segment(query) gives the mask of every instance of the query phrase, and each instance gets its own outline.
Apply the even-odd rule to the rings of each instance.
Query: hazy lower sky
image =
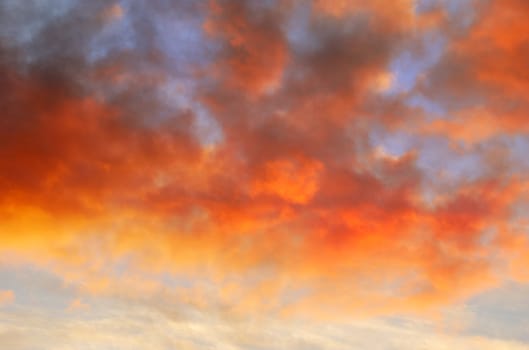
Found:
[[[337,350],[341,349],[416,350],[529,349],[529,28],[527,0],[89,0],[0,0],[0,349],[13,350],[276,350]]]

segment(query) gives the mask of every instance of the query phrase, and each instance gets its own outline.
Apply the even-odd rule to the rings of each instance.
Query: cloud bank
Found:
[[[466,1],[465,16],[451,2],[371,1],[368,5],[358,1],[213,1],[206,3],[137,0],[111,3],[66,1],[20,4],[9,1],[0,4],[0,108],[0,247],[6,264],[32,264],[54,272],[87,293],[152,294],[167,286],[164,275],[214,284],[214,292],[197,282],[178,287],[187,295],[205,293],[207,299],[243,314],[265,311],[285,315],[317,315],[321,317],[419,312],[457,301],[511,280],[527,280],[522,268],[528,242],[523,212],[527,205],[527,161],[520,160],[527,149],[527,80],[525,75],[529,30],[523,17],[528,7],[523,0]],[[416,66],[429,49],[425,43],[433,36],[441,37],[438,58],[416,73],[409,67],[394,71],[398,57],[409,57]],[[401,87],[404,78],[413,80],[406,89]]]

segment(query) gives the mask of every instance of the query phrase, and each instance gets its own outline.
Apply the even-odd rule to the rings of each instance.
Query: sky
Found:
[[[11,350],[206,350],[318,350],[371,349],[376,350],[529,349],[529,128],[529,3],[525,0],[83,0],[0,0],[0,348]]]

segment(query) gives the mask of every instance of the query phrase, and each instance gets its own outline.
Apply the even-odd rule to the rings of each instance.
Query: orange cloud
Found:
[[[0,306],[8,305],[9,304],[13,302],[15,298],[13,291],[7,290],[0,290]]]
[[[500,133],[508,135],[512,135],[529,131],[529,129],[522,120],[523,116],[517,111],[511,111],[501,115],[486,108],[480,107],[461,111],[458,115],[451,119],[438,119],[432,122],[425,124],[422,131],[426,133],[445,135],[455,140],[463,141],[469,144],[474,144],[488,140],[496,136]]]
[[[503,270],[498,273],[495,258],[502,255],[512,234],[504,224],[511,221],[513,206],[524,198],[519,182],[497,169],[471,180],[452,183],[430,202],[424,199],[424,188],[435,180],[417,166],[420,148],[395,157],[371,141],[371,132],[384,123],[393,125],[388,118],[378,118],[377,109],[400,104],[388,96],[389,103],[373,91],[389,88],[388,65],[402,43],[400,32],[358,20],[358,30],[347,30],[346,22],[353,19],[340,16],[350,6],[362,6],[391,22],[390,11],[409,14],[411,2],[338,3],[315,2],[336,18],[311,17],[308,26],[314,45],[305,50],[290,44],[284,29],[290,8],[255,10],[249,2],[219,1],[209,5],[205,30],[220,48],[209,64],[218,73],[198,87],[194,99],[218,124],[223,140],[204,148],[196,135],[197,118],[191,108],[167,112],[161,99],[147,93],[167,81],[163,76],[136,73],[135,56],[111,55],[95,65],[76,55],[50,63],[45,70],[17,59],[1,68],[6,93],[0,97],[4,112],[0,128],[0,250],[22,256],[25,260],[53,270],[87,293],[111,293],[118,290],[148,294],[161,291],[164,273],[214,281],[222,287],[216,296],[222,301],[238,303],[229,294],[244,295],[241,309],[259,310],[261,301],[265,310],[293,307],[316,309],[321,301],[326,309],[383,313],[415,311],[462,298],[501,282]],[[500,122],[495,99],[491,108],[464,109],[452,119],[412,127],[421,138],[439,134],[476,143],[489,139],[499,130],[517,132],[522,113]],[[508,84],[501,74],[485,79],[468,71],[473,80]],[[523,49],[516,39],[497,45],[503,50]],[[142,57],[150,64],[162,64],[155,49]],[[445,61],[431,71],[432,79],[441,76],[449,62]],[[470,56],[470,48],[463,43],[450,52]],[[282,299],[301,290],[303,296],[287,303]],[[264,270],[270,272],[270,281],[255,280]],[[449,81],[437,91],[443,95],[455,83]],[[493,230],[497,239],[484,243]],[[75,300],[71,307],[83,305]]]
[[[477,14],[474,22],[464,34],[450,38],[448,50],[429,73],[424,75],[421,84],[421,92],[448,107],[455,117],[444,120],[437,120],[425,127],[425,132],[434,131],[454,139],[462,140],[471,143],[486,141],[496,136],[523,134],[528,132],[525,117],[528,105],[527,94],[528,89],[527,78],[523,73],[529,52],[526,47],[529,37],[529,28],[523,14],[527,11],[527,3],[522,0],[484,2],[474,8]]]
[[[288,49],[275,14],[270,9],[261,9],[259,13],[251,13],[250,5],[240,1],[211,1],[210,6],[211,16],[205,24],[206,32],[213,36],[219,36],[225,43],[224,57],[218,62],[219,66],[217,68],[223,76],[221,77],[228,85],[239,89],[244,93],[251,95],[259,95],[268,91],[272,91],[280,86],[283,74],[288,58]]]
[[[290,202],[303,204],[309,201],[314,195],[318,189],[318,178],[322,170],[321,163],[314,161],[302,161],[279,160],[266,163],[263,172],[263,179],[256,182],[253,187],[252,192],[257,195],[262,194],[271,194],[276,195]]]
[[[68,311],[80,311],[87,310],[89,307],[89,305],[84,303],[81,299],[74,299],[70,304],[68,307]]]
[[[120,4],[117,4],[117,3],[110,6],[106,9],[103,11],[102,16],[105,21],[111,21],[118,20],[123,17],[124,11]]]
[[[368,11],[370,15],[381,18],[387,23],[393,23],[401,21],[405,23],[412,21],[414,9],[414,0],[399,0],[388,3],[382,0],[377,0],[368,2],[353,0],[338,0],[334,1],[316,0],[314,3],[316,9],[333,16],[342,16],[359,13],[363,11]]]

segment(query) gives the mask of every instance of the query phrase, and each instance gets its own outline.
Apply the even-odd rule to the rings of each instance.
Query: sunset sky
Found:
[[[0,0],[0,350],[465,350],[529,350],[529,0]]]

